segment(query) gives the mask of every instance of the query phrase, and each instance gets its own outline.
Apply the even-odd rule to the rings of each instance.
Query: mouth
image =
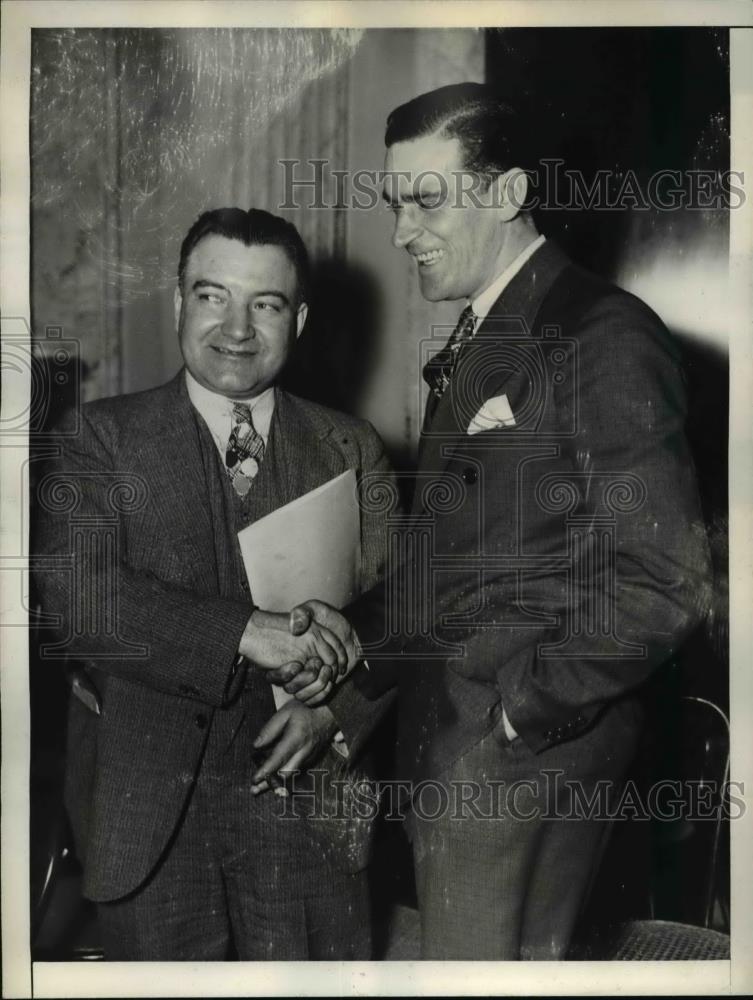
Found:
[[[428,268],[433,266],[444,257],[445,251],[440,249],[436,249],[420,253],[412,254],[416,260],[419,267],[422,268]]]
[[[220,347],[212,345],[212,349],[219,354],[228,357],[236,359],[241,359],[253,357],[256,352],[252,351],[235,349]]]

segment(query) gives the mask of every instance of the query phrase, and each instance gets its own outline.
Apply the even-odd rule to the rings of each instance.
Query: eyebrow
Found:
[[[254,296],[256,298],[267,296],[272,296],[278,298],[285,304],[289,304],[289,299],[283,292],[273,289],[268,290],[257,291]]]
[[[439,187],[434,191],[430,190],[420,193],[416,196],[411,193],[407,193],[394,199],[383,187],[382,192],[382,200],[391,206],[402,203],[421,203],[436,194],[441,194],[442,189]]]
[[[222,291],[228,294],[232,294],[227,287],[218,282],[206,279],[197,279],[191,286],[192,291],[204,288],[214,288]],[[278,298],[286,305],[290,304],[288,297],[281,291],[274,289],[257,291],[254,295],[255,298],[267,296],[272,296]]]
[[[229,294],[229,290],[223,285],[218,282],[202,279],[197,279],[192,285],[190,290],[194,291],[201,288],[215,288],[223,291]]]

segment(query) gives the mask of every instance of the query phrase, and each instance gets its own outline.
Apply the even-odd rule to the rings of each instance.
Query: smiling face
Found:
[[[298,302],[298,282],[295,266],[283,249],[275,245],[245,245],[239,241],[216,235],[209,235],[199,241],[188,257],[182,284],[175,292],[175,320],[184,361],[191,375],[204,387],[232,399],[241,399],[257,395],[275,382],[304,326],[308,306]]]
[[[505,255],[506,232],[499,208],[493,206],[494,192],[484,193],[476,190],[476,205],[467,194],[462,195],[462,184],[468,189],[470,178],[463,171],[463,152],[458,138],[447,139],[435,134],[408,141],[398,142],[388,148],[385,163],[386,177],[383,195],[395,215],[394,246],[406,249],[416,262],[421,293],[429,301],[451,300],[465,297],[472,299],[487,287],[500,271]]]

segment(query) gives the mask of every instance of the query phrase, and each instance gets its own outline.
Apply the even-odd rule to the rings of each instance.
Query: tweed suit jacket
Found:
[[[40,573],[38,584],[45,610],[59,617],[63,647],[85,665],[101,696],[102,710],[98,717],[75,698],[70,699],[66,800],[83,866],[85,895],[99,901],[117,898],[136,888],[153,869],[176,825],[197,771],[213,712],[232,700],[245,680],[244,671],[232,668],[251,604],[221,597],[224,567],[217,564],[197,420],[181,373],[159,389],[89,403],[61,425],[60,454],[40,483],[34,552],[60,557],[61,571]],[[285,495],[273,499],[272,510],[346,471],[388,473],[382,443],[369,424],[277,390],[274,417],[285,437],[286,452],[297,457],[286,470]],[[362,577],[371,587],[382,570],[384,538],[379,517],[365,513],[362,519]],[[100,552],[87,559],[83,572],[69,571],[74,534],[82,524],[94,528]],[[108,627],[91,630],[89,622],[106,622]]]
[[[677,350],[659,318],[641,301],[577,267],[551,242],[545,243],[513,278],[459,358],[453,379],[424,428],[420,443],[412,533],[431,532],[426,578],[428,618],[420,620],[403,591],[417,576],[402,572],[349,610],[369,656],[370,670],[359,669],[331,702],[355,753],[367,737],[386,691],[398,687],[399,774],[418,778],[438,775],[500,723],[502,706],[527,747],[537,753],[585,733],[608,706],[627,699],[701,621],[708,601],[709,560],[693,465],[684,433],[685,407],[684,383]],[[505,395],[516,422],[469,435],[469,422],[488,400]],[[384,606],[401,607],[403,629],[397,636],[384,615]]]

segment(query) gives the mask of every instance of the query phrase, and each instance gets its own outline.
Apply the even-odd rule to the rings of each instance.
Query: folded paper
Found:
[[[253,523],[240,531],[238,537],[251,594],[255,605],[268,611],[287,612],[295,605],[312,598],[318,598],[337,608],[343,608],[360,593],[361,550],[360,541],[360,515],[355,472],[351,468],[339,476]],[[273,686],[274,701],[278,708],[291,698],[281,687]]]

